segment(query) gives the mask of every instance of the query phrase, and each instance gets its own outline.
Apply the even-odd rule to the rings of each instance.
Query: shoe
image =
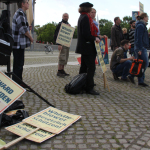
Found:
[[[96,84],[93,85],[96,86]]]
[[[60,71],[64,74],[66,75],[64,76],[69,76],[71,75],[67,73],[63,70]]]
[[[126,79],[121,78],[122,81],[129,82],[129,81],[130,80]]]
[[[117,74],[113,73],[113,76],[114,80],[119,80],[119,77],[118,79]]]
[[[61,77],[65,77],[65,74],[60,71],[58,71],[57,74],[57,76]]]
[[[138,83],[139,86],[144,86],[142,87],[150,86],[144,83]]]
[[[96,91],[92,89],[92,90],[85,92],[88,94],[94,95],[98,95],[100,94]]]
[[[135,84],[134,78],[133,78],[130,76],[128,76],[129,81],[134,84]]]

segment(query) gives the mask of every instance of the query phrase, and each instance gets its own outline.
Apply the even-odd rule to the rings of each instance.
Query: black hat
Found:
[[[85,2],[81,4],[80,3],[79,7],[93,7],[93,4],[92,4],[88,2]]]
[[[133,22],[137,22],[135,20],[131,20],[130,23],[131,25]]]

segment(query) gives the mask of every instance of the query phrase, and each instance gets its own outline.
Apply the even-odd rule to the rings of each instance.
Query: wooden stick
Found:
[[[104,84],[104,88],[106,88],[106,80],[105,73],[103,73]]]
[[[19,142],[25,138],[26,137],[40,129],[41,128],[37,128],[33,130],[25,135],[18,138],[14,140],[0,148],[0,150],[3,150],[8,148]]]
[[[110,93],[110,90],[107,79],[106,75],[105,74],[105,78],[107,86],[107,87]]]

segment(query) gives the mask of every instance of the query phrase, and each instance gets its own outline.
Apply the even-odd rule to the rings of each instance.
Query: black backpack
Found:
[[[78,94],[83,93],[84,88],[85,90],[86,80],[87,74],[85,73],[77,75],[73,78],[73,80],[68,84],[66,84],[65,89],[66,93],[73,94]]]

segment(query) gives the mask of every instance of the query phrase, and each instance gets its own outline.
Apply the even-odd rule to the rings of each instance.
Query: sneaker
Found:
[[[150,86],[144,83],[138,83],[139,86],[144,86],[142,87]]]
[[[88,94],[94,95],[98,95],[100,94],[96,91],[92,89],[93,90],[87,91],[85,92]]]
[[[117,74],[113,73],[113,76],[114,80],[119,80],[119,77],[118,79]]]
[[[129,81],[130,80],[126,79],[121,78],[122,81],[129,82]]]
[[[61,70],[64,75],[65,73],[65,76],[69,76],[71,75],[67,73],[63,70]]]
[[[65,74],[60,71],[58,71],[57,74],[57,76],[61,77],[65,77]]]
[[[134,78],[133,78],[130,76],[128,76],[129,81],[134,84],[135,84]]]

